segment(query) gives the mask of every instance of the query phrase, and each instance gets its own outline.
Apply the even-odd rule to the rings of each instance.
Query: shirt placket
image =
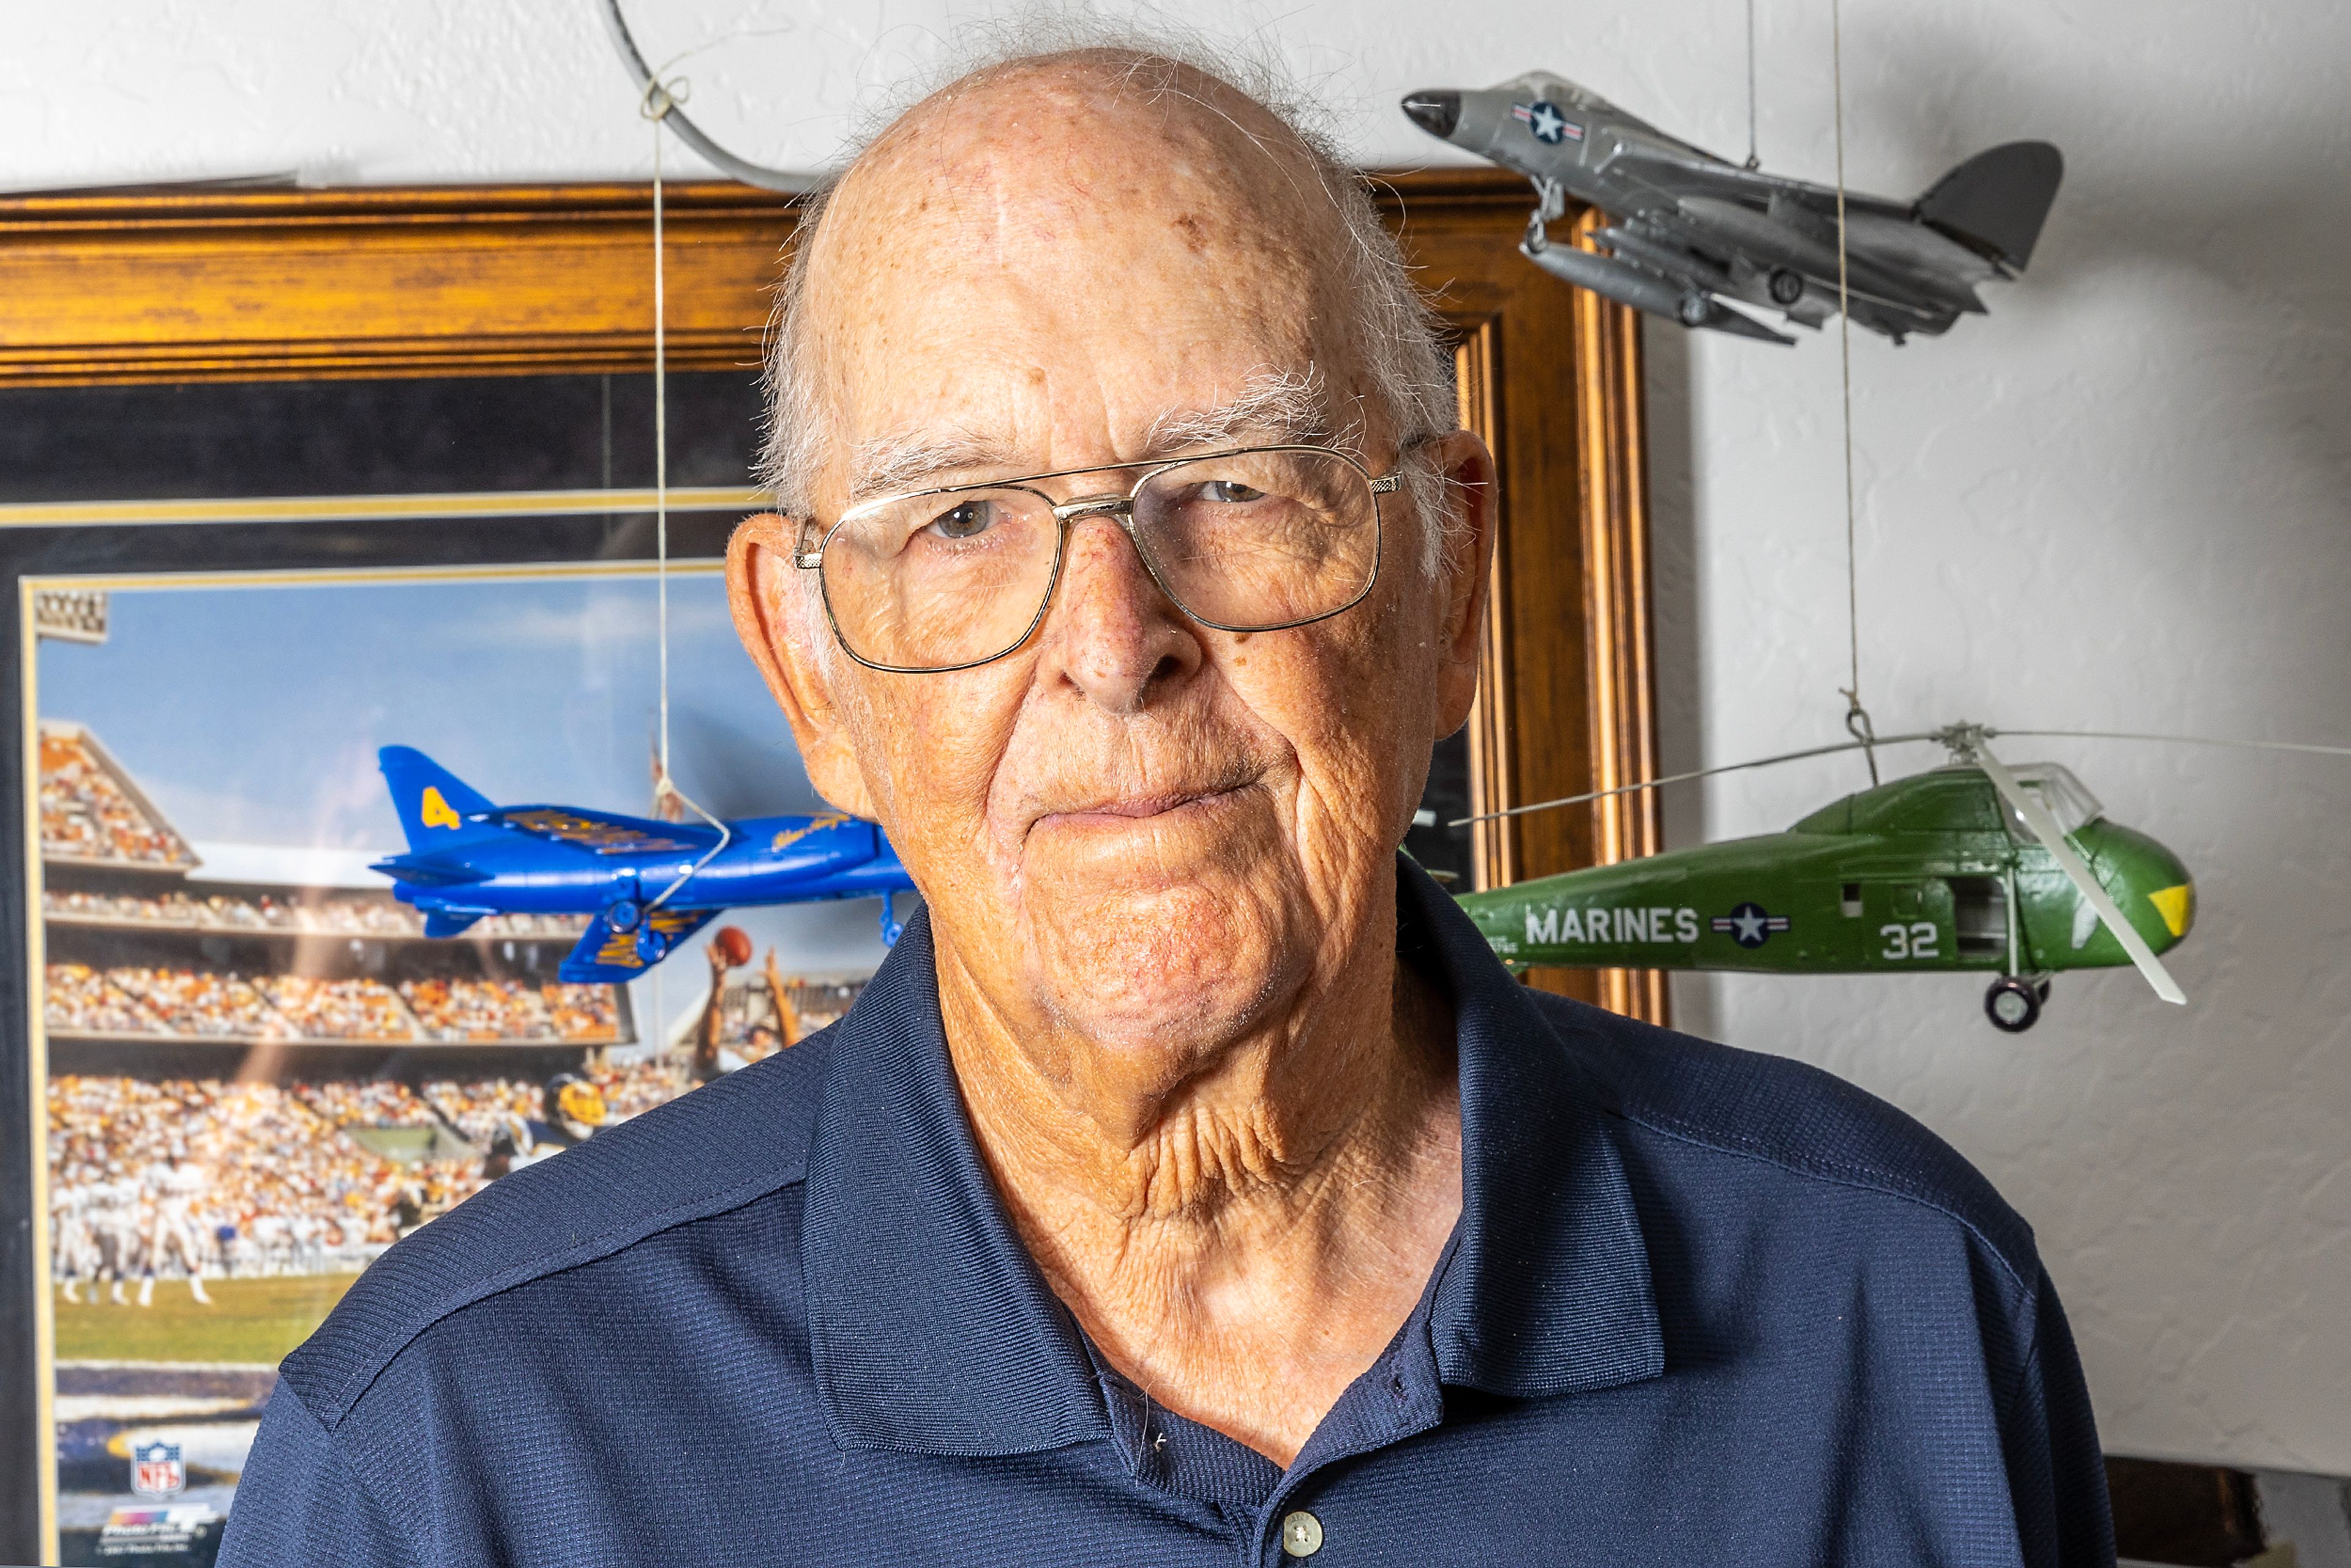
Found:
[[[1253,1532],[1241,1543],[1238,1560],[1244,1568],[1335,1568],[1354,1556],[1348,1545],[1373,1529],[1395,1528],[1397,1521],[1375,1516],[1366,1495],[1345,1485],[1346,1462],[1408,1439],[1440,1425],[1443,1415],[1443,1387],[1427,1333],[1426,1301],[1405,1330],[1370,1371],[1353,1384],[1328,1415],[1255,1517]]]

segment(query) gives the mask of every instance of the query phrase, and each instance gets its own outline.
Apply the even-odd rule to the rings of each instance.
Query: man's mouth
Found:
[[[1235,783],[1117,797],[1040,813],[1031,826],[1103,827],[1126,824],[1198,810],[1210,810],[1241,794],[1257,781],[1250,779]]]

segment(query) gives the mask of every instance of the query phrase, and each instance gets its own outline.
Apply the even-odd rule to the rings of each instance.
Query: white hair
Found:
[[[1364,177],[1349,163],[1325,127],[1329,115],[1308,99],[1268,52],[1217,47],[1195,32],[1080,15],[1040,13],[1008,21],[965,25],[949,61],[893,95],[851,139],[841,165],[805,200],[796,242],[771,320],[766,356],[768,413],[758,474],[785,516],[809,517],[812,485],[829,453],[832,424],[806,331],[810,258],[831,197],[865,153],[906,113],[934,96],[1016,70],[1074,56],[1108,57],[1146,95],[1181,98],[1231,119],[1186,81],[1196,73],[1263,110],[1289,132],[1342,221],[1346,244],[1334,263],[1338,296],[1351,302],[1373,398],[1401,444],[1405,487],[1425,528],[1422,567],[1432,576],[1459,526],[1459,503],[1440,469],[1412,443],[1459,427],[1453,365],[1440,322],[1414,285],[1397,243],[1381,220]],[[1320,385],[1318,366],[1296,373]]]

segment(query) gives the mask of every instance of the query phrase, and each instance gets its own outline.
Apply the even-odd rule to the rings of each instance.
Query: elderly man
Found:
[[[967,76],[899,119],[852,163],[804,236],[775,350],[777,515],[746,525],[729,557],[736,617],[828,799],[886,826],[927,903],[851,1015],[830,1030],[497,1186],[392,1250],[287,1364],[236,1499],[225,1563],[2110,1563],[2096,1443],[2068,1333],[2026,1228],[1959,1158],[1902,1116],[1812,1071],[1650,1030],[1516,987],[1435,884],[1398,856],[1435,742],[1468,713],[1493,514],[1491,460],[1457,422],[1433,329],[1360,186],[1323,147],[1221,78],[1142,51],[1094,49],[1016,58]]]

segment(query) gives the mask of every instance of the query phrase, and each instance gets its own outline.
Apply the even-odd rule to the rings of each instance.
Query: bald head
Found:
[[[1050,239],[1081,240],[1105,219],[1128,212],[1184,220],[1196,209],[1221,209],[1253,224],[1248,237],[1267,242],[1245,254],[1270,259],[1340,254],[1349,237],[1339,198],[1356,183],[1301,131],[1265,105],[1198,67],[1135,51],[1092,47],[1022,58],[977,70],[924,99],[877,137],[838,182],[828,211],[835,221],[911,208],[985,214],[991,226],[1018,217],[1020,228]],[[1196,255],[1221,236],[1195,215],[1165,237]],[[1027,207],[1018,214],[994,211],[988,192],[1015,189]]]
[[[1362,183],[1319,137],[1211,70],[1156,52],[1127,47],[1083,47],[1016,57],[970,72],[926,97],[877,135],[811,213],[789,279],[770,368],[776,403],[766,470],[785,511],[803,516],[956,467],[1005,471],[1067,465],[1044,416],[1042,340],[1086,345],[1130,371],[1093,412],[1122,432],[1120,459],[1154,455],[1171,434],[1234,434],[1358,444],[1383,434],[1396,441],[1453,425],[1449,365]],[[1164,377],[1131,374],[1135,366],[1232,359],[1244,344],[1255,356],[1205,387],[1195,375],[1179,398]],[[979,361],[1021,360],[1029,386],[977,386]],[[1219,429],[1236,402],[1275,416],[1273,430]],[[909,362],[932,367],[910,387],[879,368]]]

